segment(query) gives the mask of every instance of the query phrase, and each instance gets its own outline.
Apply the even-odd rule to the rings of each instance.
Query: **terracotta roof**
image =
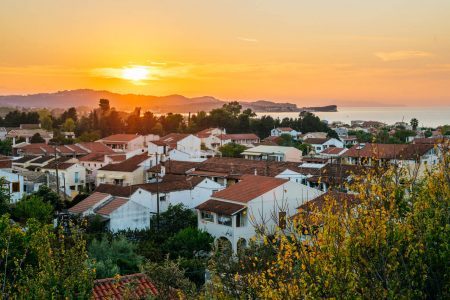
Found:
[[[219,139],[224,140],[258,140],[259,142],[259,137],[256,135],[252,133],[247,133],[249,134],[224,134],[218,135]]]
[[[341,156],[348,157],[374,158],[383,159],[415,159],[419,156],[424,155],[428,151],[433,148],[433,144],[378,144],[369,143],[362,145],[355,145]]]
[[[140,188],[155,194],[159,188],[159,192],[166,193],[174,191],[185,190],[189,190],[196,186],[204,180],[204,178],[194,177],[188,177],[181,175],[165,175],[157,187],[157,183],[149,183],[126,186],[121,186],[109,184],[100,184],[95,190],[95,192],[99,192],[111,194],[111,195],[121,197],[130,197],[134,192]]]
[[[212,195],[212,197],[216,198],[242,202],[246,203],[284,184],[289,181],[287,179],[283,179],[270,177],[249,175],[243,176],[241,181],[223,190],[217,192]]]
[[[63,157],[59,157],[58,159],[52,161],[48,164],[42,167],[42,169],[55,169],[57,164],[58,164],[58,169],[63,170],[68,168],[76,164],[77,163],[72,163],[66,162],[72,158]]]
[[[79,161],[90,161],[103,162],[105,158],[105,154],[101,153],[99,153],[93,152],[95,153],[90,153],[80,158],[79,157]]]
[[[333,147],[329,147],[325,149],[319,154],[324,154],[337,155],[341,153],[341,152],[346,150],[346,148]]]
[[[435,138],[432,137],[428,138],[417,138],[412,141],[412,143],[417,144],[434,144],[432,145],[443,143],[444,141],[448,141],[448,138],[434,137]]]
[[[134,134],[115,134],[113,135],[112,135],[102,138],[101,141],[110,142],[128,142],[140,137],[140,135]]]
[[[212,212],[221,214],[232,215],[240,211],[245,208],[245,206],[239,204],[222,201],[211,199],[205,202],[204,202],[195,208],[199,210]]]
[[[99,214],[107,216],[123,205],[128,202],[128,199],[118,197],[113,199],[96,211],[97,214]]]
[[[172,148],[176,148],[177,142],[189,136],[191,134],[172,133],[169,134],[164,136],[160,138],[159,143],[163,143],[166,145],[167,145]]]
[[[112,155],[107,155],[112,161],[117,162],[123,161],[126,160],[126,155],[124,154],[116,154]]]
[[[277,129],[281,131],[289,131],[289,132],[293,130],[292,128],[288,127],[278,127]]]
[[[196,167],[201,163],[197,162],[193,162],[183,161],[169,160],[164,163],[165,169],[166,174],[177,174],[182,175],[186,174],[186,172]],[[160,172],[161,170],[161,164],[158,164],[149,169],[148,172]]]
[[[43,156],[39,158],[32,161],[31,163],[34,164],[42,164],[49,161],[53,160],[56,158],[53,156]]]
[[[328,138],[308,138],[303,141],[303,142],[307,144],[322,144],[328,141],[330,139]]]
[[[114,278],[98,279],[94,281],[94,284],[92,296],[94,300],[112,300],[135,299],[146,299],[150,296],[156,296],[158,293],[156,288],[152,282],[143,274],[140,273],[122,276],[118,279]]]
[[[39,157],[33,156],[24,156],[18,159],[13,161],[15,163],[21,164],[29,162],[34,160],[38,158]]]
[[[91,208],[98,203],[99,203],[107,198],[109,198],[111,195],[104,193],[93,191],[95,192],[74,206],[68,209],[69,212],[74,213],[82,213],[86,211]]]
[[[52,155],[55,151],[55,147],[47,144],[43,143],[38,143],[34,144],[30,144],[16,148],[25,154],[40,155]],[[89,151],[75,145],[60,145],[56,147],[56,151],[58,154],[77,155],[83,155],[89,153]]]
[[[345,208],[351,208],[359,204],[360,200],[358,199],[357,195],[334,191],[331,190],[305,203],[298,208],[298,213],[292,216],[293,219],[301,220],[303,225],[320,225],[320,223],[323,223],[322,213],[325,208],[328,201],[332,200],[336,201],[335,205],[331,208],[333,213],[336,213],[343,210]],[[318,218],[314,221],[310,218],[314,213]]]
[[[12,166],[12,161],[10,160],[3,160],[1,161],[0,162],[0,169],[11,168]]]
[[[80,147],[80,148],[88,150],[88,152],[103,153],[115,153],[112,149],[100,142],[84,142],[76,144],[76,146]]]
[[[110,171],[125,172],[132,172],[139,168],[139,165],[146,160],[150,158],[149,157],[147,153],[142,153],[144,154],[137,155],[130,158],[126,160],[116,164],[109,164],[99,169],[100,170]]]

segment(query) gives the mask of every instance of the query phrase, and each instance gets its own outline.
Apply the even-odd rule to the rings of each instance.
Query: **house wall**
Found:
[[[97,171],[96,180],[96,185],[102,184],[115,184],[115,179],[122,177],[123,179],[123,184],[121,185],[127,186],[135,184],[141,184],[145,182],[144,167],[140,166],[139,168],[132,172],[123,172],[117,171],[99,170]]]
[[[196,158],[200,157],[201,145],[201,139],[193,135],[190,135],[185,138],[177,142],[177,150],[188,153],[192,158]]]
[[[247,209],[247,213],[244,222],[245,226],[241,227],[236,227],[236,215],[232,219],[232,226],[228,226],[217,223],[218,214],[214,214],[214,222],[209,222],[201,219],[201,215],[198,211],[198,228],[206,231],[217,239],[221,238],[225,238],[230,241],[234,251],[236,251],[239,239],[245,239],[248,245],[250,238],[254,237],[256,233],[255,229],[255,225],[263,225],[269,232],[273,232],[277,226],[276,222],[280,211],[286,212],[287,217],[291,216],[297,212],[296,208],[302,204],[322,194],[322,192],[304,185],[290,181],[246,203]],[[244,203],[234,202],[235,203],[243,204]]]
[[[11,199],[11,203],[15,203],[20,200],[21,200],[24,194],[24,180],[23,176],[20,175],[15,173],[9,172],[2,170],[0,170],[0,178],[2,178],[8,182],[7,191],[9,192]],[[15,192],[13,190],[13,185],[16,189],[17,188]]]
[[[150,227],[150,222],[151,216],[149,210],[145,207],[131,200],[121,206],[109,215],[109,220],[108,227],[112,232],[116,232],[122,230],[128,230],[126,229],[137,230],[146,229]]]
[[[82,165],[77,163],[70,167],[66,169],[58,169],[59,181],[59,185],[61,190],[67,195],[71,197],[76,196],[81,189],[85,186],[86,182],[86,169]],[[47,172],[55,176],[56,176],[56,169],[48,169],[42,168],[40,172]],[[78,175],[75,174],[78,173]]]
[[[284,161],[297,162],[301,162],[302,158],[302,153],[301,151],[297,149],[292,147],[287,151],[285,153]]]

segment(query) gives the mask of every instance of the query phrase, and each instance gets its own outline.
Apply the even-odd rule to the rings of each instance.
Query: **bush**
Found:
[[[196,228],[186,228],[179,231],[178,233],[171,237],[164,243],[163,248],[169,254],[170,258],[176,258],[180,257],[187,258],[194,258],[198,252],[207,252],[211,251],[211,247],[214,239],[209,233],[199,230]]]
[[[52,205],[48,203],[44,202],[42,198],[36,195],[30,195],[32,196],[25,197],[16,204],[12,210],[12,214],[17,220],[24,221],[33,218],[37,220],[42,223],[47,223],[51,222],[53,215],[54,210]]]

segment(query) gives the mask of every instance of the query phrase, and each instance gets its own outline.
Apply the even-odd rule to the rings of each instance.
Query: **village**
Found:
[[[427,134],[412,124],[402,123],[389,125],[374,121],[353,121],[349,125],[338,122],[328,125],[337,134],[332,137],[326,132],[300,132],[289,127],[271,128],[269,136],[262,137],[250,132],[228,133],[225,128],[207,128],[192,134],[172,132],[162,136],[155,134],[113,134],[94,141],[60,145],[50,143],[52,132],[42,129],[40,124],[21,124],[19,128],[5,131],[1,139],[13,139],[13,155],[1,157],[0,175],[3,179],[13,203],[20,201],[24,196],[38,191],[41,186],[48,186],[68,202],[82,194],[86,195],[80,202],[58,213],[84,217],[98,216],[110,232],[119,232],[123,230],[144,230],[150,227],[152,217],[166,211],[170,206],[181,205],[196,212],[198,219],[198,229],[207,232],[213,236],[219,248],[227,247],[236,252],[247,245],[256,234],[258,224],[263,224],[268,228],[282,227],[287,218],[293,217],[302,207],[322,201],[327,194],[339,195],[343,202],[356,192],[348,189],[354,177],[363,174],[370,167],[384,164],[405,166],[412,172],[420,174],[431,168],[441,160],[441,148],[449,140],[438,129]],[[373,134],[386,127],[390,128],[390,135],[395,134],[396,128],[413,131],[415,135],[407,137],[406,143],[398,144],[368,142],[361,137],[364,133]],[[220,152],[227,146],[238,147],[239,153],[230,155]],[[45,142],[30,143],[30,139],[38,133]],[[286,142],[293,146],[283,146],[280,140]],[[71,137],[75,133],[63,133]]]

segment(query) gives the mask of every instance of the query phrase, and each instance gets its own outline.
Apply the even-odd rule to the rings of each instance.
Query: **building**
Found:
[[[229,143],[233,143],[241,145],[248,147],[253,147],[257,144],[261,142],[258,136],[252,133],[243,133],[241,134],[232,134],[220,135],[218,136],[221,142],[221,146]]]
[[[167,159],[175,160],[180,161],[203,161],[201,147],[201,140],[199,137],[189,134],[172,133],[167,135],[156,141],[152,141],[148,143],[148,151],[149,155],[163,154]]]
[[[358,142],[357,136],[351,135],[350,136],[344,137],[342,139],[344,146],[348,148],[353,146],[357,144]]]
[[[209,128],[203,130],[196,133],[196,136],[201,139],[201,144],[206,148],[213,151],[218,151],[218,147],[222,146],[222,140],[218,137],[226,134],[226,130],[225,129],[215,128]]]
[[[39,134],[45,141],[45,143],[48,143],[53,137],[53,133],[44,129],[40,128],[40,124],[21,124],[19,128],[12,129],[6,134],[6,138],[11,138],[13,142],[13,145],[16,145],[16,139],[25,139],[25,143],[29,143],[31,138],[32,137],[36,134]],[[33,126],[28,126],[28,125],[32,125]]]
[[[18,201],[23,198],[24,192],[24,177],[19,174],[11,172],[13,171],[3,170],[4,169],[0,170],[0,182],[2,186],[9,195],[11,197],[11,201],[12,203],[16,203]]]
[[[116,134],[103,138],[97,141],[104,144],[116,152],[124,152],[139,151],[144,152],[147,146],[147,142],[158,140],[160,136],[154,135],[150,135],[146,136],[135,134]]]
[[[279,127],[271,130],[271,136],[275,136],[278,137],[284,134],[288,134],[289,135],[294,139],[296,140],[301,133],[289,127]]]
[[[299,140],[304,141],[306,139],[313,138],[317,138],[322,139],[327,138],[327,135],[329,135],[325,132],[310,132],[303,134],[299,135]]]
[[[338,158],[348,150],[347,148],[331,147],[324,149],[320,154],[320,156],[327,158]]]
[[[111,184],[123,186],[126,186],[145,183],[146,177],[146,173],[148,169],[154,165],[152,157],[149,156],[147,152],[132,157],[118,163],[108,164],[98,169],[96,173],[96,185],[103,184]]]
[[[243,177],[241,181],[221,191],[214,193],[209,200],[197,206],[198,216],[198,228],[207,232],[214,236],[220,247],[228,247],[235,252],[248,244],[250,239],[256,235],[257,230],[263,230],[269,234],[274,231],[277,226],[283,228],[288,217],[296,213],[296,207],[320,195],[320,191],[293,182],[286,179],[248,175]]]
[[[246,150],[241,154],[245,159],[254,160],[268,160],[281,161],[300,162],[302,159],[302,152],[298,149],[294,147],[274,146],[261,145]]]
[[[72,198],[76,196],[86,185],[86,170],[81,164],[58,159],[44,166],[40,170],[41,172],[49,174],[53,176],[58,176],[60,190],[66,195]],[[58,175],[57,174],[56,170],[58,170]]]
[[[437,164],[439,160],[438,154],[433,144],[385,144],[367,143],[363,144],[355,145],[342,155],[344,158],[346,163],[356,165],[372,165],[375,160],[378,164],[383,163],[393,163],[397,164],[401,162],[411,164],[419,163],[420,164],[433,165]]]
[[[330,147],[334,147],[343,148],[344,146],[343,142],[337,139],[333,138],[308,138],[303,140],[303,143],[311,145],[315,153],[320,153],[324,150]]]
[[[348,135],[348,128],[344,127],[336,127],[331,129],[334,130],[341,139],[347,137]]]

